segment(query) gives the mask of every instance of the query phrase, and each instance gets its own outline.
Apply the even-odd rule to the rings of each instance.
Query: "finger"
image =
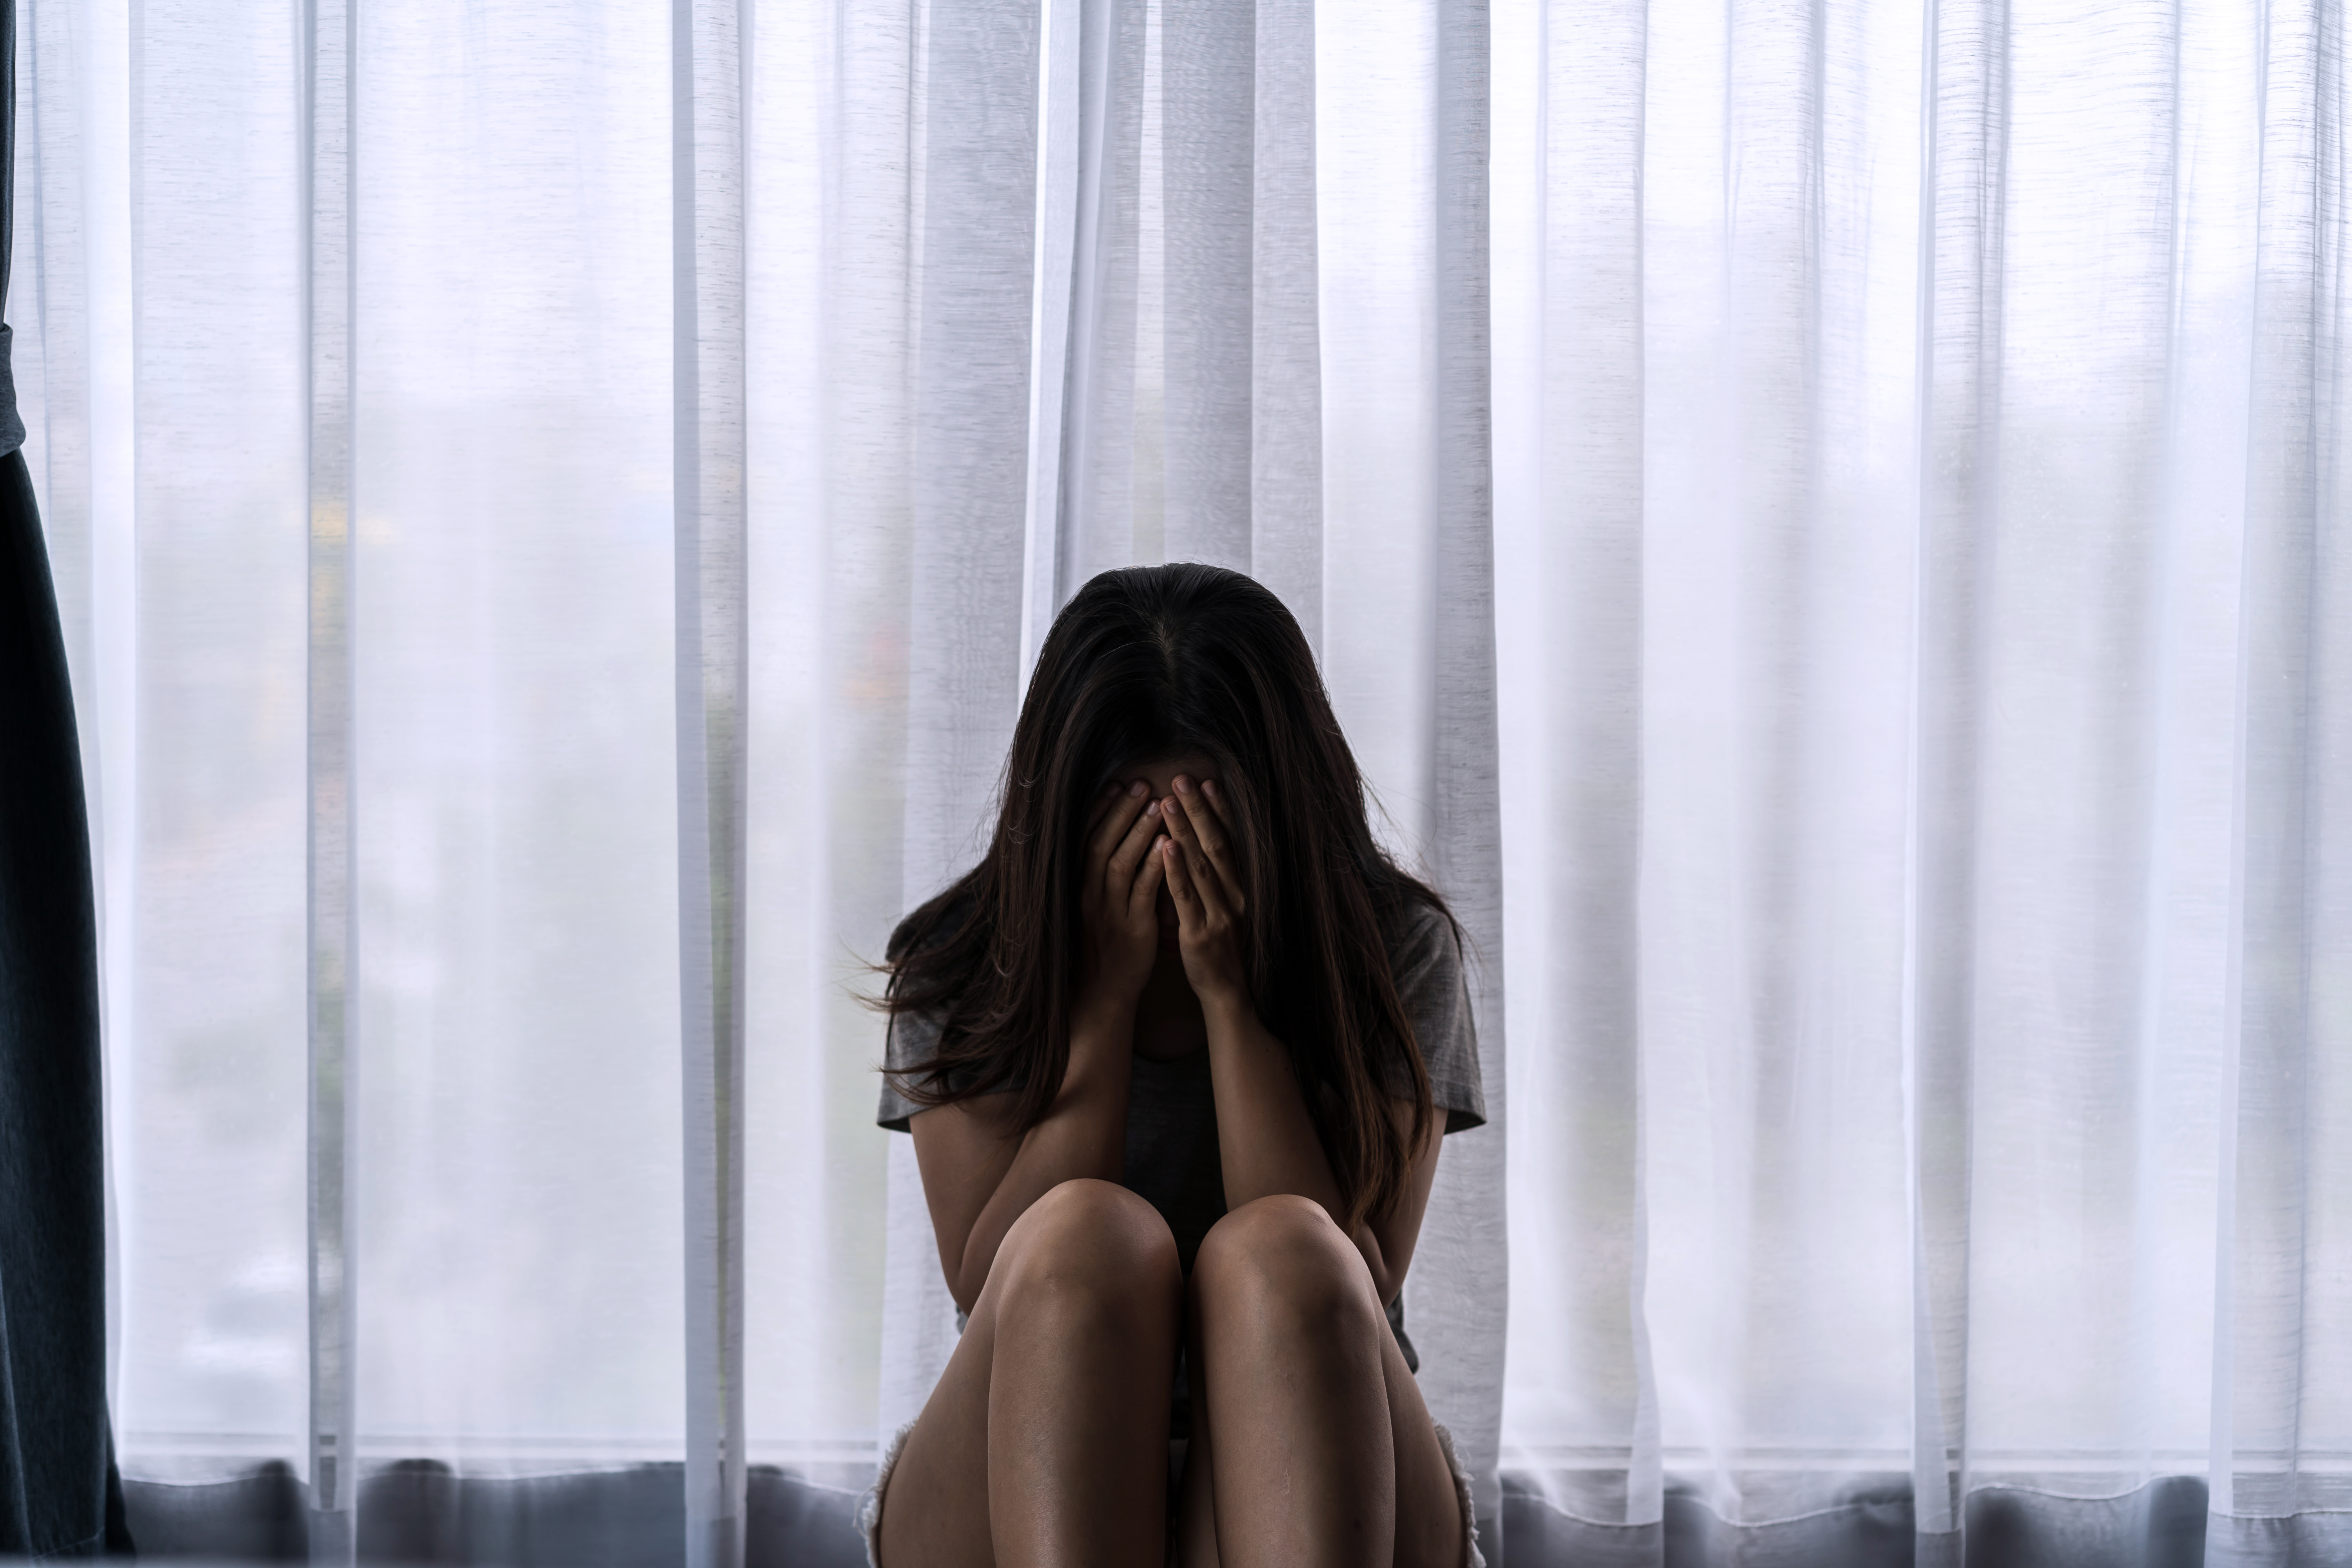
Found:
[[[1110,795],[1101,811],[1089,844],[1088,856],[1090,873],[1098,874],[1144,811],[1149,787],[1139,781],[1123,791]]]
[[[1162,830],[1162,818],[1156,801],[1146,805],[1135,817],[1111,856],[1106,870],[1107,886],[1114,895],[1124,899],[1131,892],[1131,881],[1151,842]]]
[[[1097,859],[1097,842],[1107,818],[1119,799],[1112,786],[1107,786],[1088,810],[1083,837],[1089,866]]]
[[[1202,780],[1199,785],[1199,793],[1206,800],[1222,833],[1230,840],[1234,835],[1234,823],[1231,801],[1223,786],[1214,780]]]
[[[1163,803],[1163,814],[1169,822],[1171,834],[1179,844],[1186,875],[1205,907],[1221,911],[1228,907],[1218,869],[1202,848],[1196,822],[1186,797],[1172,796]]]
[[[1210,781],[1195,782],[1181,775],[1174,781],[1185,816],[1195,833],[1200,847],[1215,871],[1229,907],[1237,910],[1242,908],[1243,883],[1234,848],[1234,840],[1223,811],[1223,795]]]
[[[1177,909],[1181,928],[1190,928],[1198,924],[1205,914],[1181,845],[1171,838],[1160,840],[1159,853],[1154,857],[1164,866],[1167,883]]]
[[[1157,847],[1166,841],[1164,837],[1155,840],[1134,880],[1129,897],[1129,916],[1139,919],[1150,915],[1159,889],[1165,879],[1165,858]]]
[[[1104,784],[1089,811],[1086,830],[1087,848],[1090,860],[1107,858],[1109,846],[1117,841],[1114,836],[1106,840],[1106,835],[1111,833],[1111,821],[1129,802],[1129,795],[1127,787],[1114,781]]]

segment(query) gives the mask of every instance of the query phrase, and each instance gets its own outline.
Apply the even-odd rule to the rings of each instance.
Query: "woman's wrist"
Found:
[[[1258,1024],[1254,1004],[1244,990],[1235,987],[1198,995],[1212,1043],[1221,1037],[1235,1040],[1243,1038]]]
[[[1123,1068],[1131,1048],[1137,1004],[1135,999],[1107,996],[1083,996],[1072,1011],[1066,1086],[1081,1077],[1102,1068]]]
[[[1121,994],[1107,990],[1087,989],[1078,994],[1071,1009],[1070,1026],[1074,1045],[1080,1035],[1099,1037],[1130,1035],[1140,998],[1135,994]]]

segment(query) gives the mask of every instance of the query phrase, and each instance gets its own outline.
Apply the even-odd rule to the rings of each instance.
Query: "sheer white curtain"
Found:
[[[1512,1054],[1512,1312],[1505,1458],[1535,1499],[1511,1550],[1546,1530],[1596,1554],[1724,1539],[1820,1563],[1871,1524],[1917,1530],[1919,1561],[2191,1561],[2205,1499],[2162,1478],[2207,1479],[2206,1562],[2336,1560],[2352,1480],[2352,834],[2344,773],[2352,734],[2352,576],[2346,572],[2344,32],[2334,5],[1633,4],[1497,7],[1495,104],[1496,514]]]
[[[649,1493],[553,1484],[670,1464],[663,1552],[724,1563],[745,1552],[854,1552],[839,1499],[871,1478],[877,1440],[920,1401],[953,1333],[906,1143],[873,1127],[881,1025],[858,1001],[893,921],[976,855],[1029,658],[1060,600],[1102,565],[1176,557],[1231,563],[1275,584],[1310,628],[1398,848],[1441,879],[1475,939],[1491,1105],[1504,1101],[1486,426],[1484,15],[1432,3],[1170,5],[1160,0],[220,6],[153,0],[26,0],[19,368],[71,643],[100,841],[119,1308],[115,1416],[150,1550],[219,1545],[188,1487],[290,1464],[314,1554],[628,1557],[606,1524]],[[1504,1309],[1501,1126],[1451,1149],[1409,1303],[1433,1403],[1474,1455],[1494,1515]]]
[[[357,1454],[454,1455],[478,1442],[521,1463],[677,1451],[680,1434],[681,1090],[673,690],[669,132],[666,17],[642,8],[383,8],[26,5],[19,50],[21,226],[32,260],[14,309],[37,346],[22,374],[38,416],[33,461],[57,557],[100,830],[118,1310],[117,1426],[131,1473],[199,1476],[260,1457],[323,1462]]]
[[[81,703],[104,915],[121,1450],[154,1548],[226,1540],[193,1489],[278,1460],[320,1556],[857,1561],[841,1502],[925,1391],[953,1334],[907,1145],[871,1126],[880,1026],[856,1001],[894,918],[974,856],[1029,658],[1060,599],[1104,565],[1192,557],[1254,571],[1307,625],[1397,847],[1436,876],[1473,932],[1492,1127],[1451,1142],[1408,1302],[1433,1403],[1471,1450],[1492,1561],[2017,1560],[2292,1561],[2337,1550],[2352,1474],[2352,1082],[2343,478],[2344,37],[2335,7],[2197,0],[2020,8],[1933,0],[1824,4],[1393,0],[765,0],[228,6],[170,0],[21,0],[16,370]]]

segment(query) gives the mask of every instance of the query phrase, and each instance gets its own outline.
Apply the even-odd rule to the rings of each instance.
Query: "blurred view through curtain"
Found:
[[[1474,1458],[1492,1561],[2324,1561],[2352,1518],[2352,1082],[2343,481],[2343,34],[2331,5],[1576,2],[1097,0],[202,5],[173,0],[21,0],[17,373],[80,707],[100,875],[112,1169],[116,1426],[142,1546],[524,1562],[857,1561],[845,1500],[927,1388],[953,1332],[907,1148],[871,1126],[878,1024],[855,999],[895,917],[974,857],[1028,659],[1060,599],[1105,565],[1193,557],[1250,569],[1299,613],[1399,848],[1434,874],[1471,929],[1494,1126],[1450,1142],[1408,1303],[1433,1402]]]

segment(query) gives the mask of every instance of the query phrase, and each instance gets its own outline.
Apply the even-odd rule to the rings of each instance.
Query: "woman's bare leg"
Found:
[[[1221,1568],[1217,1552],[1211,1436],[1204,1411],[1196,1271],[1188,1289],[1187,1327],[1191,1408],[1191,1428],[1177,1501],[1177,1568]]]
[[[1080,1179],[1058,1185],[1029,1208],[1008,1232],[954,1354],[908,1438],[884,1497],[880,1556],[888,1568],[1046,1568],[1065,1564],[1159,1563],[1165,1537],[1169,1405],[1182,1302],[1176,1247],[1164,1222],[1144,1199],[1111,1183]]]
[[[1276,1195],[1247,1205],[1222,1220],[1202,1244],[1191,1285],[1194,1442],[1208,1444],[1205,1501],[1196,1501],[1188,1465],[1182,1542],[1185,1567],[1254,1568],[1279,1564],[1462,1568],[1464,1528],[1454,1487],[1424,1403],[1389,1329],[1362,1257],[1316,1203]],[[1204,1507],[1213,1519],[1213,1556],[1199,1542],[1198,1513]]]

